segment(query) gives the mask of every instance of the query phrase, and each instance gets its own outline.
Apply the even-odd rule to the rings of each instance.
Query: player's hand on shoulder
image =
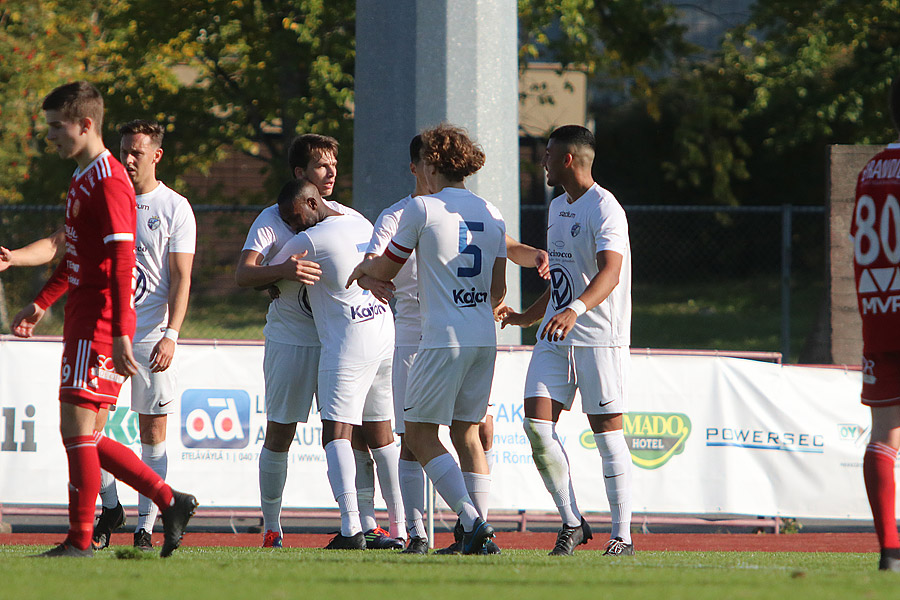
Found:
[[[395,289],[395,284],[374,278],[367,275],[362,275],[357,282],[362,289],[370,291],[375,298],[384,303],[388,303],[393,296],[393,292]]]
[[[113,361],[116,372],[121,375],[127,377],[134,375],[138,372],[137,362],[133,354],[131,340],[127,335],[123,336],[117,336],[113,337]]]
[[[307,250],[301,253],[292,255],[282,264],[282,278],[302,283],[306,285],[313,285],[318,281],[322,274],[320,266],[316,263],[312,261],[302,260],[307,254]]]
[[[33,331],[35,326],[45,314],[45,310],[41,308],[34,303],[31,303],[17,313],[14,317],[11,323],[11,332],[15,337],[29,338],[33,336]]]
[[[150,368],[151,372],[160,372],[164,371],[170,367],[175,351],[177,345],[174,340],[167,338],[162,338],[154,347],[150,355]]]

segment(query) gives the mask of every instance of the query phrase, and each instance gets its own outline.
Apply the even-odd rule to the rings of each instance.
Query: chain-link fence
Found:
[[[693,207],[627,206],[633,256],[633,343],[635,347],[779,351],[788,350],[786,360],[814,356],[814,331],[824,303],[824,211],[819,207]],[[183,337],[227,339],[261,339],[268,298],[265,293],[237,288],[232,274],[247,232],[261,207],[194,206],[199,230],[189,313],[182,332]],[[15,248],[54,231],[64,220],[60,207],[0,207],[0,245]],[[32,299],[52,270],[48,267],[29,269],[9,269],[0,276],[0,321],[4,307],[10,316]],[[545,246],[546,207],[526,204],[522,209],[521,232],[524,242],[541,247]],[[531,269],[523,272],[523,303],[534,299],[543,292],[544,284]],[[60,309],[41,325],[40,333],[60,334]],[[523,343],[533,343],[533,334],[525,333]]]

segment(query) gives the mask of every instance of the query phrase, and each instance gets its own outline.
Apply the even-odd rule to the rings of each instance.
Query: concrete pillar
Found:
[[[415,186],[407,167],[409,141],[418,131],[445,121],[464,128],[485,149],[486,166],[466,182],[469,189],[497,206],[504,217],[510,237],[519,238],[517,11],[514,0],[397,0],[387,3],[370,0],[357,0],[357,53],[355,83],[354,153],[354,207],[373,220],[383,208],[408,194]],[[518,267],[509,267],[507,303],[517,308],[521,299]],[[519,344],[521,339],[518,328],[508,328],[500,332],[500,344]]]
[[[836,364],[860,365],[862,356],[862,327],[858,309],[853,267],[853,244],[849,237],[855,201],[855,188],[858,174],[872,156],[882,150],[884,146],[848,145],[833,145],[828,147],[827,164],[827,179],[826,285],[829,301],[829,314],[828,341],[832,362]]]

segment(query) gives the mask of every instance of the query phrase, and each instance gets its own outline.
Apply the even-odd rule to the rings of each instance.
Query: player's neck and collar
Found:
[[[572,178],[571,182],[563,183],[563,187],[566,193],[566,201],[570,204],[574,203],[583,196],[596,185],[595,181],[589,176],[580,178],[576,176]]]
[[[148,194],[156,190],[161,185],[160,181],[154,177],[149,179],[147,183],[132,181],[136,196],[140,196]]]
[[[76,174],[79,175],[87,170],[94,162],[108,151],[103,143],[102,138],[91,136],[86,142],[84,147],[79,151],[73,157],[77,164]]]

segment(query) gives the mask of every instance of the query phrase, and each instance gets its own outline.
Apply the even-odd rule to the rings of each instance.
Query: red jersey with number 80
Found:
[[[900,143],[894,143],[872,158],[859,174],[856,189],[856,200],[850,233],[854,243],[854,267],[859,311],[862,318],[864,352],[879,352],[900,350],[900,246]]]
[[[70,184],[66,200],[65,234],[66,252],[62,262],[35,301],[39,306],[46,308],[67,290],[69,294],[65,307],[64,340],[83,339],[111,343],[113,336],[133,336],[135,327],[133,300],[134,243],[136,226],[136,204],[133,186],[123,166],[107,150],[82,171],[76,171]],[[118,262],[112,258],[119,243],[130,244],[130,252],[121,252]]]

